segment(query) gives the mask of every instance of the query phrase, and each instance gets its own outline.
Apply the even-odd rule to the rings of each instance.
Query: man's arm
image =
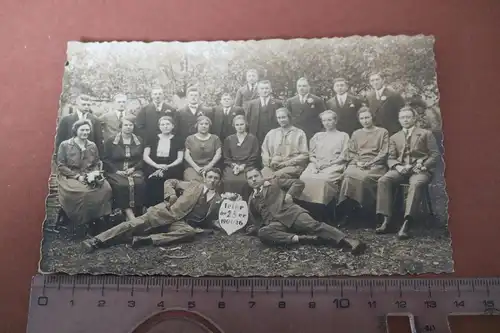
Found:
[[[169,179],[164,182],[164,199],[167,200],[172,196],[176,196],[176,190],[180,189],[184,190],[189,186],[190,182],[177,180],[178,179]]]
[[[427,145],[429,151],[429,155],[427,159],[425,160],[423,164],[425,168],[430,169],[435,167],[437,163],[438,159],[440,155],[435,137],[431,131],[426,131],[426,135]]]
[[[393,137],[392,136],[389,140],[389,151],[387,164],[388,164],[389,169],[393,169],[396,166],[401,164],[399,160],[398,159],[398,155],[397,146],[395,141]]]
[[[135,120],[135,130],[136,134],[145,140],[146,140],[145,134],[146,120],[146,106],[139,111]]]
[[[242,92],[242,88],[239,88],[237,91],[235,100],[234,105],[240,107],[244,106],[243,105],[243,99]]]
[[[277,179],[278,184],[282,190],[286,191],[286,192],[294,198],[298,198],[301,194],[304,189],[305,185],[305,184],[302,180],[298,179],[293,179],[281,177]]]

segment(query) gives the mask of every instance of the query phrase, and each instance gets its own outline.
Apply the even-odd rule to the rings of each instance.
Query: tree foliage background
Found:
[[[131,101],[129,108],[134,112],[149,102],[151,86],[158,85],[163,87],[170,102],[182,106],[186,89],[193,84],[201,89],[203,102],[209,106],[215,105],[223,92],[235,93],[244,82],[246,69],[253,68],[258,70],[260,78],[272,81],[274,97],[285,98],[295,95],[295,81],[303,76],[308,78],[314,94],[326,99],[333,96],[333,80],[338,77],[344,77],[349,81],[351,92],[363,96],[369,89],[367,73],[374,70],[383,71],[387,77],[387,83],[407,97],[417,94],[423,97],[430,106],[437,106],[439,96],[435,69],[434,48],[434,37],[420,35],[415,36],[362,37],[307,39],[218,42],[120,43],[87,43],[71,42],[68,46],[68,61],[66,65],[60,106],[72,104],[79,93],[86,93],[94,97],[94,111],[98,113],[105,112],[109,109],[112,96],[117,93],[126,93]]]

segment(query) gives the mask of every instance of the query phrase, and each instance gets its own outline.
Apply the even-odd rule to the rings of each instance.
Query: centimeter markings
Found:
[[[500,291],[500,278],[348,278],[250,278],[202,277],[198,278],[190,277],[167,277],[147,276],[141,277],[119,276],[109,276],[103,275],[99,276],[79,275],[74,276],[60,275],[38,275],[33,278],[32,286],[36,287],[61,289],[70,287],[74,289],[88,288],[88,290],[99,288],[103,290],[113,285],[118,292],[122,288],[130,289],[132,294],[138,287],[142,290],[149,291],[151,287],[165,289],[175,289],[176,291],[189,289],[193,291],[203,289],[207,292],[217,290],[222,293],[226,290],[236,291],[247,290],[264,290],[268,292],[280,292],[281,295],[292,290],[299,292],[308,291],[312,294],[320,289],[328,293],[330,289],[336,289],[343,295],[345,289],[356,292],[361,291],[370,293],[382,291],[386,292],[398,290],[400,294],[410,291],[428,292],[430,296],[434,290],[438,290],[447,292],[454,291],[460,296],[461,292],[465,290],[473,292],[479,291],[484,292],[489,296],[492,288],[496,291]]]
[[[302,306],[318,311],[323,315],[332,315],[331,308],[346,311],[337,320],[351,321],[360,324],[357,314],[365,308],[371,312],[363,319],[369,322],[362,325],[378,325],[383,328],[385,315],[408,315],[411,322],[414,314],[422,320],[417,326],[423,332],[444,332],[444,318],[450,314],[464,313],[479,314],[500,314],[495,305],[500,304],[500,278],[309,278],[288,278],[164,277],[151,276],[141,277],[114,276],[62,275],[34,276],[32,284],[30,313],[33,309],[33,324],[51,313],[42,311],[47,306],[53,305],[61,311],[68,311],[71,307],[79,305],[89,311],[89,318],[97,316],[93,309],[105,311],[111,315],[121,313],[120,307],[137,308],[137,319],[146,311],[157,311],[181,307],[191,311],[206,311],[206,314],[218,319],[222,324],[229,325],[231,316],[222,316],[218,309],[234,308],[244,317],[243,308],[252,309],[263,316],[268,314],[265,309],[275,308],[297,310]],[[86,324],[89,329],[94,323],[90,319]],[[116,322],[122,323],[122,317]],[[297,320],[293,315],[290,320]]]

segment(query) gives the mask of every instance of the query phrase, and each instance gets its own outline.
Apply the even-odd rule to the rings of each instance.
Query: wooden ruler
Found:
[[[445,278],[429,279],[419,278],[210,278],[162,277],[72,276],[35,276],[32,283],[27,333],[101,333],[218,332],[284,332],[387,332],[387,316],[402,316],[407,317],[413,332],[449,332],[449,317],[466,314],[493,315],[500,313],[500,278],[481,278],[467,279]]]

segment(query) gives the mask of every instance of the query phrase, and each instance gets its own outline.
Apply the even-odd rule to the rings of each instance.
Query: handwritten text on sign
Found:
[[[224,200],[221,205],[219,212],[219,221],[221,228],[225,230],[228,235],[230,235],[244,227],[248,221],[248,206],[246,202],[242,200],[236,201]]]

